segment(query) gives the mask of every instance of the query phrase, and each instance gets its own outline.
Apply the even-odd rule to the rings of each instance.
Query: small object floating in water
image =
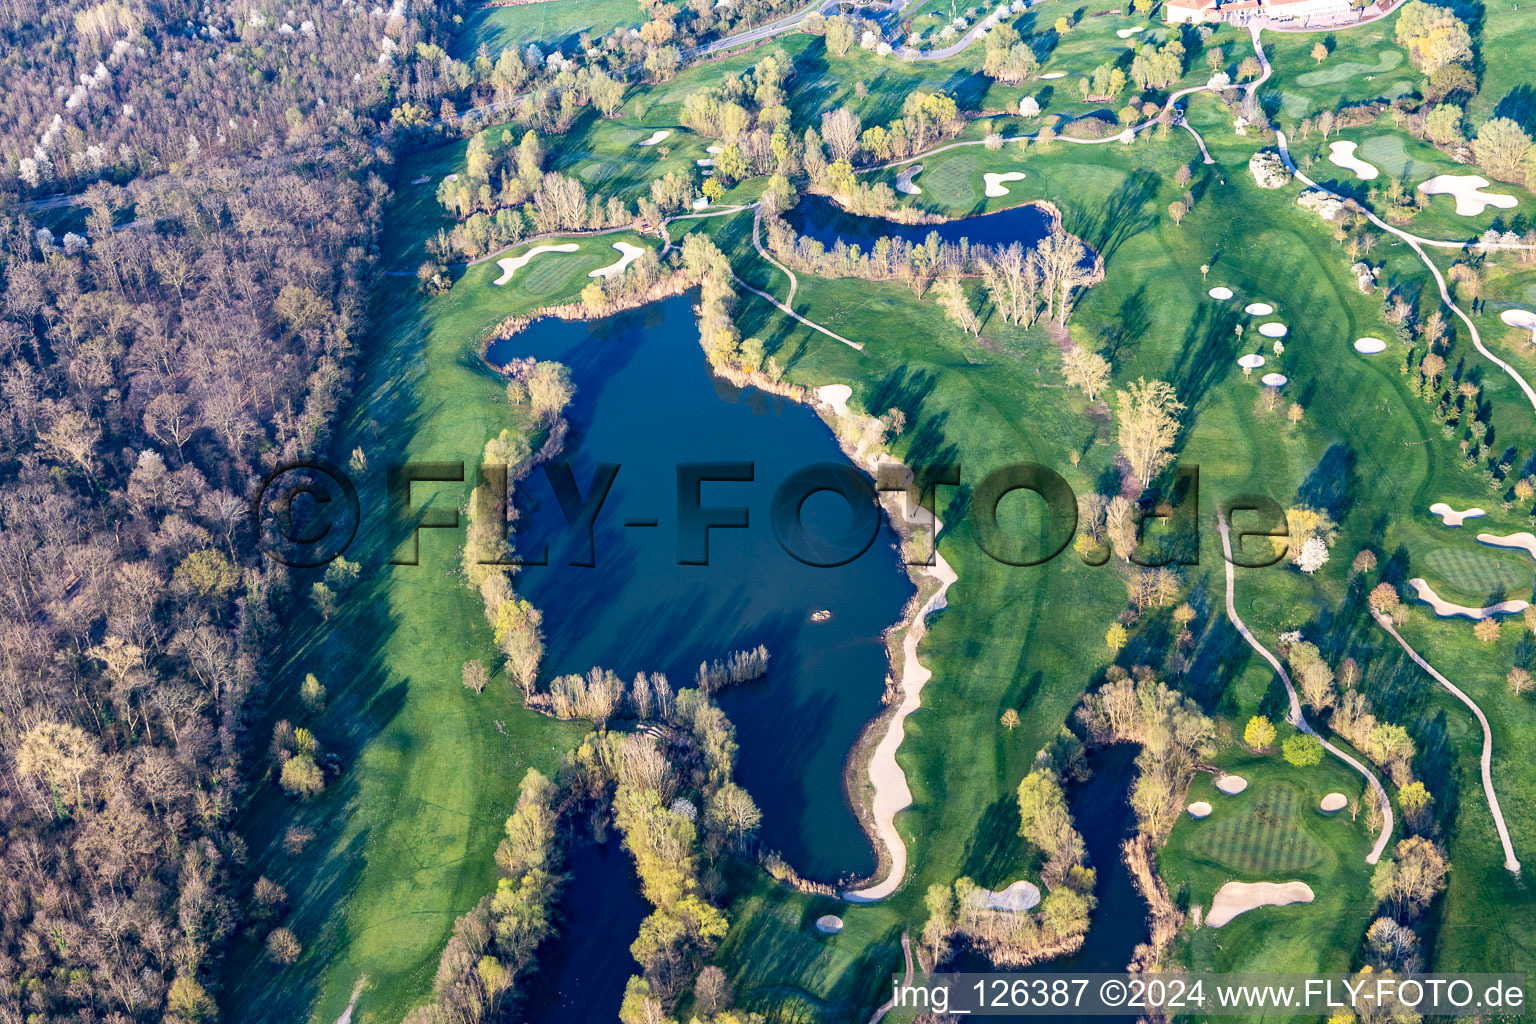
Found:
[[[1250,315],[1255,316],[1268,316],[1274,312],[1274,308],[1271,304],[1262,302],[1249,303],[1245,308],[1245,312]]]
[[[1288,378],[1282,374],[1273,372],[1263,376],[1261,380],[1264,385],[1277,388],[1282,387],[1288,382]]]
[[[1278,322],[1269,322],[1259,326],[1259,333],[1264,336],[1270,338],[1284,338],[1288,333],[1288,329],[1286,325]]]
[[[1212,812],[1212,806],[1209,802],[1203,801],[1197,801],[1188,805],[1187,810],[1191,817],[1197,819],[1202,819],[1209,816]]]
[[[829,914],[819,917],[815,923],[817,931],[826,935],[838,934],[843,928],[843,921],[839,916]]]
[[[832,612],[827,609],[820,609],[813,612],[810,617],[810,621],[814,623],[819,623],[827,621],[832,618]]]
[[[1240,357],[1237,361],[1239,366],[1246,370],[1251,370],[1261,368],[1265,363],[1265,356],[1254,353]]]
[[[1436,502],[1429,507],[1430,512],[1441,517],[1445,525],[1453,527],[1460,527],[1466,519],[1484,516],[1486,511],[1479,507],[1473,507],[1463,511],[1457,511],[1445,502]]]
[[[411,184],[416,185],[423,184],[428,182],[432,179],[429,174],[423,174],[411,180]]]
[[[1220,300],[1230,300],[1234,294],[1230,288],[1223,286],[1218,286],[1209,290],[1208,294],[1213,298]]]
[[[1320,810],[1326,813],[1334,813],[1346,807],[1348,803],[1347,797],[1343,793],[1333,792],[1323,797],[1319,805]]]
[[[1241,776],[1233,775],[1225,775],[1215,780],[1214,784],[1218,790],[1227,795],[1236,795],[1244,791],[1248,785],[1247,780]]]
[[[1371,337],[1361,337],[1354,342],[1354,349],[1361,354],[1377,354],[1385,350],[1387,344],[1382,339]]]

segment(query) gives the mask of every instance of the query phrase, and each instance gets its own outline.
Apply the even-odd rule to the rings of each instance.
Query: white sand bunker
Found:
[[[627,267],[631,263],[645,252],[644,249],[627,242],[620,241],[613,244],[613,248],[621,254],[621,258],[616,262],[607,266],[591,271],[588,276],[594,278],[600,277],[611,278],[620,275]]]
[[[896,188],[898,192],[910,195],[922,195],[922,189],[912,183],[912,179],[923,170],[923,164],[915,164],[898,173],[896,180]]]
[[[1126,39],[1144,30],[1146,26],[1135,26],[1125,29],[1117,30],[1116,35],[1122,39]]]
[[[650,147],[659,143],[664,140],[673,133],[669,130],[655,130],[653,134],[646,139],[637,144],[642,147]]]
[[[1536,330],[1536,312],[1523,309],[1510,309],[1501,312],[1501,319],[1505,324],[1518,328]]]
[[[1536,536],[1529,532],[1521,532],[1504,536],[1488,534],[1477,534],[1477,540],[1488,545],[1502,547],[1519,548],[1525,550],[1534,557],[1536,557]]]
[[[978,889],[970,895],[971,905],[999,911],[1023,912],[1035,908],[1041,902],[1041,893],[1035,885],[1025,880],[1021,880],[1013,883],[1003,890],[997,891]]]
[[[511,280],[515,272],[523,267],[535,257],[545,252],[570,253],[579,251],[579,245],[571,242],[566,244],[538,246],[519,256],[497,260],[497,265],[503,273],[492,283],[498,286],[504,285]]]
[[[1237,361],[1239,366],[1246,370],[1253,370],[1262,367],[1265,363],[1265,357],[1256,353],[1241,356]]]
[[[825,915],[818,918],[814,924],[818,932],[829,935],[836,934],[842,930],[843,926],[843,922],[840,917],[833,915]]]
[[[1212,806],[1209,802],[1203,801],[1197,801],[1188,805],[1187,809],[1192,818],[1201,819],[1209,816],[1212,812]]]
[[[1354,349],[1361,354],[1377,354],[1385,351],[1386,345],[1384,340],[1372,337],[1361,337],[1354,342]]]
[[[1244,310],[1248,315],[1255,316],[1267,316],[1274,313],[1275,309],[1271,304],[1262,302],[1255,302],[1247,305]]]
[[[1362,180],[1372,180],[1379,176],[1378,167],[1355,156],[1356,142],[1339,141],[1329,144],[1329,162],[1344,169],[1351,171]]]
[[[1422,578],[1413,578],[1408,581],[1420,600],[1430,605],[1439,617],[1463,616],[1475,620],[1480,620],[1501,614],[1515,614],[1523,612],[1529,605],[1525,600],[1509,600],[1481,608],[1473,608],[1443,601]]]
[[[706,148],[706,152],[712,155],[717,155],[723,152],[723,147],[719,145],[711,145]]]
[[[1218,790],[1227,795],[1235,795],[1244,791],[1248,785],[1247,780],[1241,776],[1231,775],[1225,775],[1215,780],[1214,784]]]
[[[432,178],[427,174],[423,174],[411,180],[411,184],[416,185],[423,184],[429,182]]]
[[[1208,294],[1213,298],[1224,301],[1232,298],[1234,294],[1232,290],[1224,286],[1219,286],[1209,290]]]
[[[1509,209],[1518,206],[1518,200],[1511,195],[1481,191],[1491,183],[1484,177],[1477,175],[1447,175],[1441,174],[1419,184],[1419,191],[1429,195],[1446,194],[1455,197],[1457,214],[1463,216],[1479,216],[1489,205],[1502,209]]]
[[[1223,885],[1216,895],[1205,921],[1207,926],[1217,928],[1224,926],[1242,913],[1264,906],[1283,906],[1314,901],[1314,893],[1308,885],[1297,880],[1283,883],[1265,882],[1249,883],[1232,881]]]
[[[1348,804],[1347,796],[1338,792],[1332,792],[1323,797],[1319,805],[1320,810],[1326,813],[1334,813],[1345,808]]]
[[[1066,77],[1066,72],[1061,72],[1052,72],[1039,75],[1039,79],[1043,81],[1054,80]]]
[[[1284,338],[1288,333],[1288,327],[1282,323],[1276,322],[1269,322],[1260,325],[1258,329],[1260,334],[1268,338]]]
[[[1445,525],[1455,527],[1461,527],[1466,519],[1478,517],[1485,515],[1485,510],[1479,507],[1473,507],[1463,511],[1458,511],[1445,502],[1436,502],[1429,507],[1430,512],[1441,517]]]
[[[1277,388],[1282,387],[1288,383],[1288,378],[1282,374],[1273,372],[1264,375],[1261,380],[1264,385]]]
[[[846,403],[852,394],[851,386],[840,384],[831,384],[818,387],[815,392],[818,399],[830,406],[838,416],[846,416],[848,412]]]
[[[700,158],[695,161],[696,166],[708,168],[714,167],[716,161],[712,158]]]
[[[985,186],[984,191],[986,196],[994,198],[1007,196],[1011,193],[1004,183],[1026,179],[1026,174],[1022,172],[1013,172],[997,173],[987,172],[983,176]]]

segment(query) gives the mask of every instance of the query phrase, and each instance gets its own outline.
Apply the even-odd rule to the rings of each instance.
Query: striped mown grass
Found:
[[[1263,788],[1246,801],[1239,797],[1218,804],[1210,821],[1191,845],[1198,852],[1231,869],[1245,873],[1268,875],[1305,869],[1318,862],[1322,855],[1321,847],[1306,831],[1298,815],[1301,799],[1296,788],[1277,782]]]

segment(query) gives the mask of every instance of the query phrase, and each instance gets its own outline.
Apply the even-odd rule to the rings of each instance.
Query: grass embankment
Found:
[[[453,55],[460,60],[472,60],[484,46],[493,60],[506,47],[521,49],[536,42],[546,54],[556,48],[568,54],[584,31],[595,37],[604,36],[618,26],[639,27],[648,19],[635,0],[543,0],[543,2],[483,7],[468,14],[452,48]]]
[[[294,907],[290,925],[306,946],[303,959],[280,977],[253,961],[260,954],[251,948],[232,957],[226,1005],[240,1007],[242,1021],[335,1020],[362,975],[372,982],[352,1019],[360,1023],[396,1021],[427,992],[454,919],[492,889],[497,875],[492,855],[526,769],[551,770],[585,727],[529,714],[500,673],[478,697],[460,685],[461,662],[473,658],[497,661],[479,597],[464,586],[457,572],[461,531],[422,530],[418,566],[387,566],[391,551],[383,521],[385,464],[413,461],[464,461],[467,482],[413,485],[413,505],[452,508],[465,502],[485,440],[526,414],[506,404],[503,381],[478,360],[472,344],[484,329],[511,315],[576,298],[590,271],[614,261],[613,240],[655,244],[625,233],[580,241],[581,252],[538,256],[501,289],[488,283],[501,273],[492,262],[471,268],[444,297],[425,299],[410,278],[389,278],[380,291],[354,408],[332,449],[339,465],[356,445],[367,453],[369,471],[358,483],[365,518],[349,557],[362,563],[361,580],[329,623],[307,613],[293,616],[265,730],[280,716],[310,727],[343,761],[343,774],[320,799],[302,805],[263,783],[246,812],[243,831],[252,841],[252,867],[287,887]],[[306,672],[315,672],[330,689],[329,709],[317,718],[302,714],[295,695]],[[390,216],[387,253],[414,240],[413,207],[406,202]],[[283,832],[292,823],[318,833],[303,857],[281,853]],[[444,156],[428,152],[403,170],[406,180]],[[299,572],[293,600],[302,600],[312,573]]]

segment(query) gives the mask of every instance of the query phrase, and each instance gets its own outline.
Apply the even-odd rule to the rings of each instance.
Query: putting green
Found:
[[[1401,51],[1393,49],[1378,51],[1377,64],[1373,66],[1353,61],[1342,61],[1296,76],[1295,83],[1303,88],[1324,85],[1341,84],[1358,75],[1373,74],[1382,74],[1397,68],[1403,62],[1403,55]]]
[[[1315,864],[1323,857],[1321,847],[1304,828],[1298,816],[1301,801],[1296,788],[1281,782],[1265,786],[1249,800],[1222,797],[1217,801],[1215,814],[1190,845],[1195,851],[1232,870],[1268,876],[1305,869]]]
[[[1528,560],[1523,551],[1501,555],[1459,548],[1440,548],[1427,552],[1419,562],[1427,578],[1437,580],[1469,597],[1481,600],[1496,594],[1500,597],[1528,598],[1534,577]]]
[[[979,201],[980,164],[978,158],[972,153],[964,152],[953,156],[924,173],[923,189],[935,202],[950,206],[968,207]]]
[[[573,277],[591,268],[590,258],[582,258],[587,255],[584,251],[571,253],[548,253],[542,254],[519,272],[523,290],[531,296],[540,297],[549,296],[564,289]]]
[[[1438,173],[1439,169],[1436,165],[1409,156],[1402,138],[1395,135],[1379,135],[1368,139],[1361,144],[1357,151],[1357,156],[1374,164],[1390,177],[1411,179],[1415,181]]]

